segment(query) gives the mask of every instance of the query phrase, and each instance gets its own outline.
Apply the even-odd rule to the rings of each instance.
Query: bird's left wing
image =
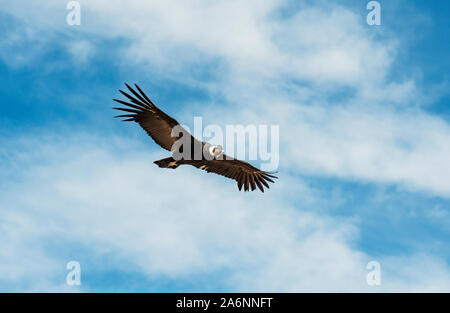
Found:
[[[265,171],[259,169],[246,162],[229,157],[224,155],[222,160],[217,159],[200,161],[195,162],[193,165],[198,168],[206,171],[215,173],[237,181],[238,187],[240,191],[244,185],[244,191],[255,190],[257,186],[264,193],[264,187],[269,188],[268,182],[275,183],[271,178],[279,178]]]
[[[138,123],[156,143],[170,152],[175,142],[183,136],[191,136],[189,132],[182,128],[178,122],[158,108],[136,84],[135,86],[139,92],[137,92],[127,84],[125,84],[126,86],[132,94],[131,95],[121,90],[119,90],[123,95],[129,99],[131,103],[116,99],[112,100],[127,106],[126,108],[113,108],[115,109],[127,112],[127,114],[115,116],[127,118],[123,121],[134,121]],[[176,131],[173,137],[172,135],[172,131],[174,127],[179,127],[180,132]]]

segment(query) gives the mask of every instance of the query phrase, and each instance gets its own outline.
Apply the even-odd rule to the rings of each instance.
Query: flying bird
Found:
[[[125,83],[130,93],[119,90],[130,102],[123,101],[118,99],[113,100],[127,107],[115,107],[114,109],[126,112],[127,114],[115,116],[121,118],[126,118],[122,121],[133,121],[138,123],[155,142],[163,148],[171,152],[172,156],[153,162],[160,167],[174,169],[181,165],[187,164],[206,171],[218,174],[236,181],[239,190],[249,191],[258,188],[264,193],[264,187],[269,188],[268,182],[275,183],[272,179],[277,177],[268,172],[259,169],[246,162],[231,157],[224,154],[222,146],[214,146],[209,143],[198,140],[182,127],[176,120],[165,113],[154,104],[141,89],[136,83],[135,86],[137,91]],[[183,142],[187,144],[179,144]]]

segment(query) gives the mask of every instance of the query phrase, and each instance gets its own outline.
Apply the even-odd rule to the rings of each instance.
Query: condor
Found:
[[[221,146],[214,146],[209,143],[198,140],[187,131],[174,119],[158,108],[147,96],[136,83],[135,85],[137,91],[127,84],[125,84],[131,94],[123,91],[119,90],[130,102],[114,99],[113,100],[126,106],[113,108],[128,113],[114,117],[126,118],[122,121],[132,121],[137,122],[158,145],[172,153],[171,157],[166,158],[159,160],[153,162],[160,167],[175,169],[179,166],[187,164],[206,171],[218,174],[236,181],[239,190],[249,191],[258,188],[264,193],[264,187],[269,188],[268,182],[275,183],[272,179],[277,177],[268,172],[259,169],[244,161],[238,160],[224,154]],[[183,145],[179,145],[181,139],[190,144],[190,151],[189,155],[183,155]],[[203,152],[199,158],[194,155],[195,151],[201,151]]]

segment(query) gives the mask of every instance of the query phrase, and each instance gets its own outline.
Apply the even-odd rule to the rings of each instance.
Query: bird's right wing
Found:
[[[191,136],[177,121],[158,108],[137,85],[135,85],[139,93],[137,92],[127,84],[125,84],[126,86],[133,95],[131,95],[121,90],[118,90],[133,103],[130,103],[116,99],[112,100],[127,106],[127,108],[114,108],[114,109],[127,112],[127,114],[115,116],[127,118],[123,121],[134,121],[138,123],[156,143],[170,152],[175,142],[183,136]],[[174,127],[179,127],[177,130],[172,137],[172,131]]]
[[[264,187],[269,188],[268,182],[275,183],[271,178],[278,178],[270,173],[259,169],[246,162],[224,155],[223,159],[219,159],[196,161],[190,163],[194,166],[205,171],[215,173],[228,178],[233,179],[237,182],[238,188],[240,191],[244,186],[244,191],[255,190],[257,186],[264,193]]]

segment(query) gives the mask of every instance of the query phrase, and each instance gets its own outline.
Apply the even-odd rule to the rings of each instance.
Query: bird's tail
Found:
[[[174,169],[178,167],[179,165],[176,160],[171,157],[169,157],[167,158],[155,161],[153,162],[156,164],[161,168],[170,168]]]

